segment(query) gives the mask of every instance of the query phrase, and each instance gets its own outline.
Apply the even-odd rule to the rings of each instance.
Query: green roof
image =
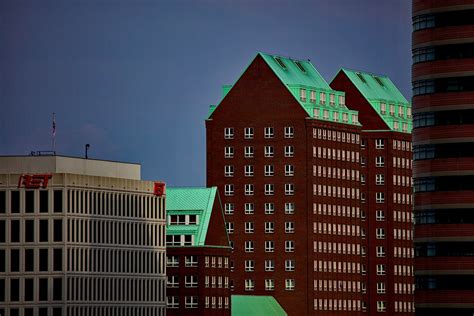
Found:
[[[293,59],[277,55],[273,55],[264,53],[258,53],[256,57],[261,56],[267,64],[286,87],[306,112],[310,118],[321,120],[337,122],[345,124],[358,125],[358,112],[348,108],[340,100],[345,98],[345,93],[340,91],[333,90],[320,74],[309,60],[301,60]],[[223,99],[232,88],[232,85],[225,85],[223,88]],[[211,105],[209,111],[210,117],[218,105]],[[333,102],[329,102],[332,96]],[[303,93],[304,98],[300,98]],[[324,99],[320,100],[323,95]]]
[[[231,316],[250,316],[273,315],[271,316],[288,315],[281,306],[273,296],[262,296],[240,295],[231,295]]]
[[[199,215],[198,225],[167,225],[166,234],[171,235],[191,234],[194,235],[195,246],[204,246],[211,216],[217,193],[217,187],[205,188],[200,187],[190,188],[167,188],[166,197],[166,207],[167,215]]]
[[[342,68],[340,71],[344,72],[351,81],[368,102],[369,102],[379,115],[392,130],[403,131],[402,126],[397,127],[397,125],[406,124],[408,127],[406,132],[411,132],[412,126],[411,114],[408,113],[409,109],[411,110],[411,105],[391,80],[386,76],[373,74],[368,72],[359,71]],[[389,105],[391,104],[395,105],[395,114],[391,115],[389,112]],[[402,106],[403,112],[403,117],[398,116],[398,106]],[[384,114],[381,109],[381,104],[385,104],[386,109]]]

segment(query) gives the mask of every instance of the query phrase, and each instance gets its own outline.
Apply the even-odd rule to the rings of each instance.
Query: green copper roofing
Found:
[[[217,195],[217,187],[205,188],[195,187],[197,188],[167,188],[166,197],[166,207],[167,215],[198,215],[199,217],[197,225],[171,225],[167,224],[166,234],[169,235],[183,235],[181,234],[194,235],[194,246],[204,246],[214,203]]]
[[[339,71],[343,71],[360,92],[371,105],[390,128],[392,130],[410,133],[412,129],[411,110],[411,105],[402,94],[391,80],[386,76],[377,75],[366,72],[358,71],[343,68]],[[390,106],[393,105],[394,112],[390,114]],[[402,112],[399,116],[399,107],[401,106]]]
[[[261,56],[263,59],[292,94],[306,112],[310,118],[321,120],[337,122],[345,124],[360,125],[358,121],[358,112],[353,110],[348,109],[345,105],[345,93],[331,89],[329,85],[319,73],[310,61],[306,60],[298,60],[280,56],[263,53],[258,53],[256,57]],[[232,88],[232,85],[225,85],[223,88],[223,99]],[[219,105],[211,105],[209,111],[209,117]]]
[[[231,295],[231,316],[259,316],[263,315],[282,316],[287,315],[287,314],[278,302],[271,296],[261,296],[239,295]]]

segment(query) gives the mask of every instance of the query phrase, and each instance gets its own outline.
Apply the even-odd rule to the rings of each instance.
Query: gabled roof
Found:
[[[265,296],[243,295],[231,295],[231,316],[258,316],[263,315],[282,316],[286,316],[287,314],[278,302],[273,296]]]
[[[360,125],[355,118],[359,112],[350,109],[344,104],[339,102],[339,96],[344,96],[344,92],[333,90],[320,74],[309,60],[301,60],[293,59],[277,55],[273,55],[259,52],[253,60],[251,64],[255,61],[255,58],[261,57],[293,96],[298,103],[305,111],[308,117],[323,120],[334,121],[334,116],[337,116],[337,122],[345,124]],[[315,98],[311,103],[310,91],[314,91],[319,99],[319,92],[325,95],[326,100],[322,103],[316,102]],[[227,85],[223,87],[223,99],[231,90],[233,85]],[[209,115],[210,118],[212,114],[219,105],[211,105]],[[303,101],[300,97],[301,90],[308,96]],[[330,94],[334,96],[334,103],[329,105]],[[323,111],[330,113],[325,119],[323,116]],[[347,114],[347,119],[342,118]]]
[[[343,68],[339,70],[344,72],[362,94],[368,101],[382,101],[407,104],[409,103],[406,99],[394,84],[387,76],[377,75],[366,72],[359,71]]]
[[[195,239],[195,246],[204,246],[214,204],[216,199],[217,191],[217,187],[206,188],[200,187],[190,187],[174,188],[167,188],[166,197],[166,210],[168,215],[199,215],[199,220],[197,225],[167,225],[166,235],[189,234],[193,234]]]

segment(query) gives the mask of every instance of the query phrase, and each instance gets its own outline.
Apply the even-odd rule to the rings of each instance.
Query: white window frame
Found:
[[[265,146],[264,149],[264,157],[269,158],[274,157],[274,147],[272,146]]]
[[[274,232],[274,226],[275,228],[274,222],[265,222],[265,233],[268,234],[273,234]]]
[[[198,276],[196,275],[186,275],[185,278],[185,287],[188,288],[197,288],[198,286]]]
[[[244,168],[244,176],[247,177],[253,177],[254,175],[254,166],[252,165],[245,165]]]
[[[274,184],[265,184],[265,188],[264,193],[266,196],[273,196],[274,194]]]
[[[264,176],[274,176],[274,166],[272,165],[265,165],[264,168]]]
[[[274,260],[270,259],[266,259],[264,265],[265,263],[265,271],[267,272],[271,272],[275,270],[275,265]]]
[[[286,259],[285,262],[285,271],[290,272],[295,271],[295,260],[293,259]]]
[[[198,257],[194,255],[186,255],[185,258],[185,267],[197,267],[198,265]]]
[[[254,150],[253,146],[245,146],[244,149],[244,157],[247,158],[253,158],[254,156]]]
[[[383,139],[376,139],[375,141],[375,145],[376,149],[384,149],[385,144],[385,140]]]
[[[245,203],[244,206],[244,212],[247,216],[248,215],[254,214],[254,203]]]
[[[376,203],[384,203],[385,201],[385,196],[384,192],[376,192]]]
[[[384,174],[376,174],[376,185],[384,185]]]
[[[289,183],[285,184],[285,195],[287,196],[291,196],[295,194],[295,185],[292,183]]]
[[[251,279],[246,279],[245,282],[245,291],[254,291],[255,287],[255,281]]]
[[[385,248],[382,246],[376,246],[376,257],[381,258],[386,256]]]
[[[227,177],[233,177],[234,175],[234,166],[232,165],[225,165],[224,176]]]
[[[167,296],[167,306],[165,307],[172,309],[178,309],[179,307],[179,296]]]
[[[224,151],[226,152],[224,154],[225,158],[233,158],[234,156],[234,147],[230,146],[226,146]]]
[[[273,279],[265,279],[265,290],[268,291],[273,291],[275,288],[275,283]]]
[[[295,250],[295,242],[293,241],[287,241],[289,240],[285,241],[285,252],[294,252]]]
[[[384,221],[385,219],[385,214],[384,210],[376,210],[376,221]]]
[[[293,222],[285,222],[285,233],[294,233],[295,231],[295,223]]]
[[[265,203],[264,206],[265,214],[270,215],[270,214],[274,214],[275,208],[275,207],[274,203],[270,203],[272,202],[268,203]]]
[[[293,279],[285,279],[285,290],[290,291],[294,291],[295,289],[295,280]]]
[[[245,272],[253,272],[255,268],[255,264],[254,260],[245,260]]]
[[[234,137],[234,128],[232,127],[228,127],[224,128],[224,138],[227,139],[233,139]]]
[[[226,225],[226,229],[228,234],[233,234],[234,232],[234,223],[232,222],[226,222],[225,225]]]
[[[294,214],[295,212],[295,203],[291,202],[286,202],[285,205],[285,214]]]
[[[376,167],[383,167],[384,165],[384,156],[377,156],[376,159]]]
[[[285,128],[284,126],[284,138],[294,138],[294,127],[290,126],[286,126]]]
[[[284,156],[287,157],[294,157],[294,147],[292,146],[285,146],[284,149]]]
[[[265,248],[265,252],[269,253],[273,253],[275,250],[275,245],[274,241],[270,240],[268,242],[268,240],[264,242]]]
[[[227,196],[233,196],[235,191],[234,190],[234,185],[232,184],[225,184],[224,189],[224,195]]]
[[[254,194],[254,184],[245,184],[244,187],[244,195],[247,196],[253,196]]]
[[[244,138],[247,139],[253,139],[254,135],[254,128],[252,127],[245,127],[244,130]]]
[[[285,165],[285,176],[294,176],[294,165]]]
[[[376,239],[385,239],[386,235],[385,233],[385,229],[383,228],[376,228]]]
[[[167,288],[178,288],[179,286],[179,276],[177,275],[168,275],[167,278]]]
[[[254,252],[254,242],[252,241],[245,241],[245,252],[250,253]]]
[[[264,130],[264,138],[269,139],[274,138],[274,128],[272,127],[265,127]]]
[[[245,222],[244,227],[246,235],[247,234],[253,234],[255,230],[255,227],[254,222]]]

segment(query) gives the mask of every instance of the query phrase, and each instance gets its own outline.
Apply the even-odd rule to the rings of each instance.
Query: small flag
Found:
[[[56,135],[56,126],[55,117],[55,113],[53,113],[52,129],[52,136],[55,137]]]

